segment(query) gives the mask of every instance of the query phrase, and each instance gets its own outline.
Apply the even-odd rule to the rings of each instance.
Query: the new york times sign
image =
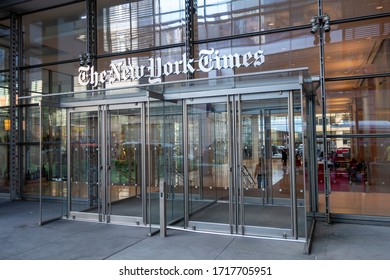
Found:
[[[99,72],[95,71],[94,66],[81,66],[78,71],[79,73],[78,78],[79,84],[85,86],[90,85],[95,88],[99,83],[111,83],[127,81],[135,81],[140,79],[146,75],[149,76],[148,81],[152,84],[161,82],[163,76],[175,75],[193,73],[198,70],[206,73],[215,70],[229,69],[253,66],[257,67],[263,64],[265,59],[263,50],[259,50],[253,53],[249,52],[242,54],[237,54],[221,55],[218,50],[211,49],[209,50],[201,50],[199,53],[199,59],[197,63],[193,59],[187,59],[185,52],[182,56],[182,60],[163,63],[162,57],[150,58],[148,66],[140,65],[142,66],[127,65],[123,62],[113,63],[110,64],[110,69]]]

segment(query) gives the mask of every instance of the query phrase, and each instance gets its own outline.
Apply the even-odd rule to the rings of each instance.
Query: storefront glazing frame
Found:
[[[236,35],[223,38],[219,38],[218,40],[213,39],[199,40],[197,41],[192,39],[191,33],[185,33],[187,34],[185,43],[176,44],[171,46],[181,47],[188,46],[194,46],[198,44],[220,41],[224,39],[233,39],[246,37],[254,35],[252,34],[245,34],[241,36]],[[368,20],[372,19],[385,18],[389,16],[388,12],[383,14],[378,14],[374,15],[362,16],[351,18],[334,20],[331,20],[331,24],[333,25],[352,22],[356,22]],[[324,79],[324,85],[326,85],[326,82],[335,81],[339,81],[352,79],[371,78],[386,77],[390,76],[389,72],[385,73],[381,73],[369,75],[365,75],[353,77],[337,77],[327,78],[322,75]],[[17,83],[21,89],[22,84],[21,79],[21,74],[18,79],[17,71],[19,73],[25,70],[41,67],[45,65],[36,65],[28,67],[23,67],[23,65],[19,65],[16,67],[10,69],[18,69],[11,72],[11,80],[19,79]],[[253,33],[258,36],[294,30],[309,30],[309,25],[304,25],[306,26],[291,27],[279,29],[279,30],[264,31]],[[15,178],[15,182],[12,185],[11,190],[15,190],[15,193],[20,193],[21,188]],[[12,147],[11,151],[14,151],[15,157],[10,157],[16,159],[20,156],[21,151],[18,152]],[[144,49],[144,51],[149,51],[161,49],[165,48],[166,46]],[[12,170],[20,170],[20,173],[22,173],[20,163],[15,163],[16,168]],[[13,141],[10,146],[14,147],[18,146],[17,141]],[[322,107],[326,113],[326,104],[323,102]],[[320,6],[326,1],[318,1],[318,5]],[[12,30],[16,31],[17,27],[13,25]],[[320,65],[324,66],[326,62],[322,61]],[[21,37],[15,41],[22,42]],[[326,131],[325,129],[324,138],[330,138],[326,136]],[[71,62],[77,62],[78,60],[76,58]],[[135,52],[126,52],[126,54],[131,54]],[[16,123],[16,119],[13,123],[15,128]],[[383,216],[383,220],[385,221],[388,219]],[[17,63],[14,61],[12,65],[14,66]],[[17,178],[21,177],[18,173],[16,177]],[[322,42],[321,46],[324,46],[325,42]],[[12,97],[16,97],[16,95],[12,93]],[[15,49],[13,53],[19,52]],[[16,89],[13,89],[12,92],[16,92]],[[16,133],[16,128],[12,132]],[[190,29],[188,26],[187,28],[188,32]],[[326,207],[327,211],[329,210],[329,207]],[[16,194],[13,198],[17,198]],[[363,219],[368,218],[363,216]],[[187,6],[191,8],[191,5]],[[89,29],[91,30],[91,24]],[[100,57],[106,57],[110,55],[105,56]]]

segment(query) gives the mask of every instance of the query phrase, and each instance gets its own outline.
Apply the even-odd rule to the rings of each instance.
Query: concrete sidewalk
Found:
[[[168,260],[182,259],[215,260],[244,260],[248,259],[271,260],[312,260],[316,259],[329,260],[390,260],[390,227],[352,224],[337,224],[329,225],[317,222],[311,254],[304,254],[304,243],[226,235],[218,235],[176,230],[168,230],[168,236],[162,239],[159,235],[148,237],[148,228],[83,222],[64,220],[59,220],[42,226],[38,226],[38,210],[35,203],[26,201],[11,202],[2,200],[0,204],[0,260],[52,260],[56,259],[65,260],[73,259],[80,260],[94,260],[109,259],[124,260],[128,259],[143,260],[163,259]]]

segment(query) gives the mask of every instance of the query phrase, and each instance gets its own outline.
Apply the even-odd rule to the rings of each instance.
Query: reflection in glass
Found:
[[[250,73],[283,69],[287,69],[303,67],[308,67],[312,76],[319,72],[319,64],[318,47],[313,44],[313,35],[306,30],[296,30],[298,31],[287,32],[280,34],[271,34],[259,36],[253,36],[245,38],[207,43],[208,44],[201,44],[196,46],[195,55],[197,60],[199,51],[203,49],[214,49],[219,51],[220,56],[232,54],[245,54],[249,52],[253,53],[259,50],[264,50],[264,63],[260,66],[253,66],[236,68],[224,70],[214,70],[207,73],[197,73],[197,77],[216,77],[237,74]],[[306,58],[310,56],[310,61]]]
[[[0,192],[9,192],[9,158],[10,126],[9,109],[1,109],[0,112]]]
[[[142,161],[141,134],[141,126],[142,122],[140,109],[124,109],[110,111],[110,165],[109,176],[110,180],[109,184],[110,198],[112,205],[111,215],[137,216],[141,218],[142,214]]]
[[[0,21],[0,70],[10,69],[9,68],[9,61],[10,45],[10,35],[9,20],[3,20],[5,21]],[[2,81],[2,77],[3,73],[0,73],[0,85]],[[1,92],[1,88],[0,86],[0,90]]]
[[[245,211],[244,225],[283,228],[289,228],[291,225],[291,209],[290,168],[292,168],[288,163],[288,157],[294,156],[294,152],[289,151],[288,147],[289,131],[287,98],[276,98],[272,99],[258,100],[242,102],[241,109],[242,126],[243,160],[243,166],[249,170],[249,175],[244,172],[241,175],[244,193]],[[251,186],[247,184],[247,178],[250,174],[255,181],[255,185]],[[277,212],[277,219],[269,220],[270,214]],[[269,208],[272,204],[273,208]]]
[[[167,224],[169,225],[178,222],[182,222],[184,217],[184,161],[185,159],[183,151],[183,127],[182,102],[172,103],[166,101],[164,104],[164,112],[165,116],[161,116],[165,121],[164,128],[165,126],[165,140],[164,153],[166,176],[165,174],[166,181],[167,203],[166,210]],[[188,159],[191,165],[193,159],[191,155],[188,155]]]
[[[386,77],[381,77],[377,78],[370,78],[337,82],[327,82],[327,106],[328,110],[327,119],[327,129],[328,133],[341,135],[352,134],[383,134],[390,133],[390,98],[387,92],[390,87],[390,78]],[[348,141],[337,141],[337,146],[348,145]],[[318,132],[322,123],[318,122],[318,130]]]
[[[129,1],[98,1],[98,54],[124,52],[133,50],[144,49],[157,46],[179,43],[183,41],[184,11],[184,1],[172,1],[162,0],[156,1],[148,0],[146,1],[134,1],[129,3]]]
[[[325,13],[331,15],[333,21],[334,20],[363,16],[373,15],[383,13],[388,13],[390,10],[390,1],[388,0],[377,1],[357,0],[344,1],[342,0],[324,0],[323,3],[323,9]]]
[[[70,131],[70,161],[69,165],[70,171],[70,196],[71,206],[70,211],[89,211],[96,212],[101,194],[99,191],[98,181],[99,182],[98,174],[99,150],[99,140],[98,135],[99,123],[97,111],[93,111],[91,112],[77,112],[70,114],[71,117],[70,122],[71,126]]]
[[[81,2],[75,4],[62,6],[59,8],[47,10],[27,15],[23,17],[24,52],[24,64],[30,65],[61,61],[61,60],[72,59],[76,58],[81,52],[85,51],[86,43],[86,37],[87,23],[85,13],[85,3]]]
[[[190,220],[206,222],[211,221],[218,223],[229,224],[229,210],[228,206],[229,196],[229,179],[230,175],[228,166],[229,160],[228,116],[226,103],[204,103],[206,104],[192,105],[188,105],[188,140],[189,154],[191,158],[188,171],[189,179],[189,204]],[[207,210],[201,211],[196,211],[208,205]]]
[[[222,1],[202,0],[197,2],[197,21],[195,25],[196,29],[196,39],[200,40],[248,33],[278,29],[293,26],[304,25],[310,23],[311,17],[317,13],[317,3],[314,1],[283,1],[260,1],[248,1],[244,0],[234,1]]]
[[[332,30],[328,33],[329,37],[325,48],[326,77],[351,76],[373,74],[387,72],[389,68],[390,37],[389,39],[390,30],[388,17],[376,19],[332,25]]]
[[[385,201],[390,198],[389,179],[388,173],[390,166],[390,137],[366,137],[362,136],[357,138],[332,138],[334,142],[348,141],[349,145],[345,145],[338,147],[331,151],[329,156],[330,162],[329,168],[331,193],[331,206],[333,214],[334,213],[372,215],[389,215],[390,209]],[[320,201],[320,210],[324,211],[321,198],[323,197],[323,184],[319,183]],[[319,168],[319,181],[322,173]]]
[[[42,108],[43,112],[42,119],[42,127],[40,131],[42,132],[41,160],[40,175],[41,187],[42,217],[42,221],[47,221],[56,218],[62,217],[66,211],[66,182],[67,166],[65,148],[65,119],[63,115],[65,111],[55,108],[45,107],[47,108]],[[34,176],[33,171],[27,174],[27,176]]]

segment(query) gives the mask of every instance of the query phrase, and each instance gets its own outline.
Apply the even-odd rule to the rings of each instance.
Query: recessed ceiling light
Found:
[[[376,9],[378,10],[383,9],[383,6],[377,6]]]

